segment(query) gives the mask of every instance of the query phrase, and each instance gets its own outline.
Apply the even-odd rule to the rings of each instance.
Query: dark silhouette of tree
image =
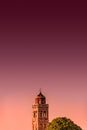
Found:
[[[47,125],[47,130],[83,130],[79,127],[81,126],[76,125],[74,122],[69,119],[65,117],[59,117],[57,118],[52,120],[52,122],[49,122]]]

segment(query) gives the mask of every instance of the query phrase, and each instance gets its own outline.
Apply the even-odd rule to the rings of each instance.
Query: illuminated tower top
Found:
[[[44,95],[43,95],[41,91],[40,92],[35,99],[35,104],[46,104],[46,99]]]

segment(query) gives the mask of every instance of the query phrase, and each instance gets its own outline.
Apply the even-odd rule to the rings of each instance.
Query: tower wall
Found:
[[[37,101],[41,101],[40,102],[36,102],[36,100],[35,98],[35,103],[36,104],[32,105],[32,130],[46,130],[46,126],[49,121],[49,105],[45,103],[47,102],[44,102],[45,101],[47,100],[45,98],[43,102],[43,100],[43,99],[40,95],[40,98],[39,96]]]

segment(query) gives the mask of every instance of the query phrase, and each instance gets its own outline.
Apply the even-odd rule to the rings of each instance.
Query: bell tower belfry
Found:
[[[43,95],[41,91],[40,92],[35,99],[35,103],[36,104],[32,105],[32,130],[46,130],[46,126],[49,120],[49,113],[48,115],[49,111],[48,110],[49,106],[50,105],[46,104],[46,99],[44,95]]]

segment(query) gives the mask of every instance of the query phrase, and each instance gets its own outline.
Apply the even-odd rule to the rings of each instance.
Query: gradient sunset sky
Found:
[[[65,116],[73,120],[76,124],[80,125],[83,130],[87,130],[87,3],[62,2],[54,3],[56,2],[36,2],[16,1],[6,2],[0,3],[0,130],[32,130],[32,104],[34,104],[34,100],[41,87],[43,93],[46,97],[49,105],[49,109],[50,121],[54,118],[61,116]]]

